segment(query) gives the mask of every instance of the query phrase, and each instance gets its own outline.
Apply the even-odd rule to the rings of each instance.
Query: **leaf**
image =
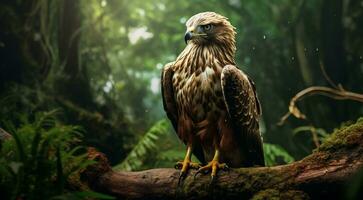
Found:
[[[27,157],[25,153],[24,146],[21,141],[17,133],[15,131],[13,134],[13,137],[15,140],[18,152],[20,159],[22,162],[26,162],[26,157]]]
[[[21,166],[22,168],[23,164],[24,163],[18,162],[10,162],[8,165],[12,171],[13,173],[17,174]]]
[[[263,147],[264,149],[264,154],[267,167],[268,166],[272,166],[277,164],[281,164],[281,161],[278,160],[281,159],[286,163],[290,163],[294,161],[294,159],[285,149],[278,145],[274,144],[264,143]]]
[[[158,148],[158,146],[156,143],[159,139],[167,135],[168,133],[168,125],[166,121],[167,120],[161,120],[153,125],[149,130],[140,140],[123,161],[118,165],[114,167],[114,169],[119,170],[130,171],[135,170],[140,168],[143,163],[144,160],[149,156],[154,155]]]
[[[293,129],[293,133],[294,135],[298,134],[302,132],[311,132],[311,130],[312,126],[299,126],[301,127],[296,127],[298,128]]]
[[[33,139],[31,147],[31,152],[32,158],[36,158],[37,157],[37,153],[39,146],[39,145],[41,141],[41,134],[40,132],[36,132],[36,133]]]
[[[59,147],[57,147],[56,152],[56,168],[57,178],[58,192],[61,193],[63,192],[64,184],[65,181],[64,180],[63,170],[62,161],[61,155]]]
[[[293,130],[293,135],[296,136],[297,134],[306,133],[312,134],[312,137],[314,137],[313,134],[317,134],[317,137],[320,142],[324,142],[329,136],[329,135],[324,129],[320,128],[316,128],[313,126],[301,126],[294,129]]]

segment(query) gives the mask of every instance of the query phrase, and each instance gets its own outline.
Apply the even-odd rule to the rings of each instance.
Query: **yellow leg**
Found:
[[[180,169],[181,169],[180,176],[179,180],[184,177],[185,177],[189,169],[198,169],[202,166],[198,163],[195,163],[191,162],[192,150],[192,146],[188,145],[187,150],[185,157],[183,161],[180,161],[176,163],[175,168]]]
[[[219,169],[228,170],[228,168],[227,164],[223,163],[219,163],[219,151],[220,150],[216,149],[213,159],[205,166],[199,168],[195,175],[195,176],[199,173],[203,172],[208,173],[210,170],[211,172],[211,179],[212,183],[214,181],[217,174],[217,172]]]

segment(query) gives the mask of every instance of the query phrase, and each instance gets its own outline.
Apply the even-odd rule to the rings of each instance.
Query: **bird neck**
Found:
[[[207,66],[212,67],[218,63],[222,68],[226,65],[235,65],[235,54],[236,48],[234,43],[230,44],[207,44],[201,45],[190,42],[186,47],[183,52],[179,55],[176,61],[182,66],[188,68],[192,72],[202,68],[202,72]]]

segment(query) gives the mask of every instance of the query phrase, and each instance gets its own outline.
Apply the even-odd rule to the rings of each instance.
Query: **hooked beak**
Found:
[[[187,31],[184,38],[186,45],[188,42],[188,41],[192,39],[193,35],[189,30],[188,33]]]

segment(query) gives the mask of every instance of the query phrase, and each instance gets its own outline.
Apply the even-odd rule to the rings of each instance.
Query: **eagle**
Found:
[[[264,166],[264,160],[262,139],[259,129],[259,120],[261,113],[261,108],[254,83],[247,75],[236,66],[235,58],[236,46],[235,37],[236,31],[227,18],[214,12],[202,12],[191,17],[186,23],[185,43],[186,47],[174,61],[165,65],[162,70],[161,77],[161,89],[164,109],[178,136],[187,147],[184,160],[177,162],[176,167],[181,169],[180,177],[185,177],[189,169],[197,169],[197,173],[202,172],[211,172],[211,180],[215,178],[218,170],[239,167]],[[193,153],[197,157],[201,164],[190,161]]]

